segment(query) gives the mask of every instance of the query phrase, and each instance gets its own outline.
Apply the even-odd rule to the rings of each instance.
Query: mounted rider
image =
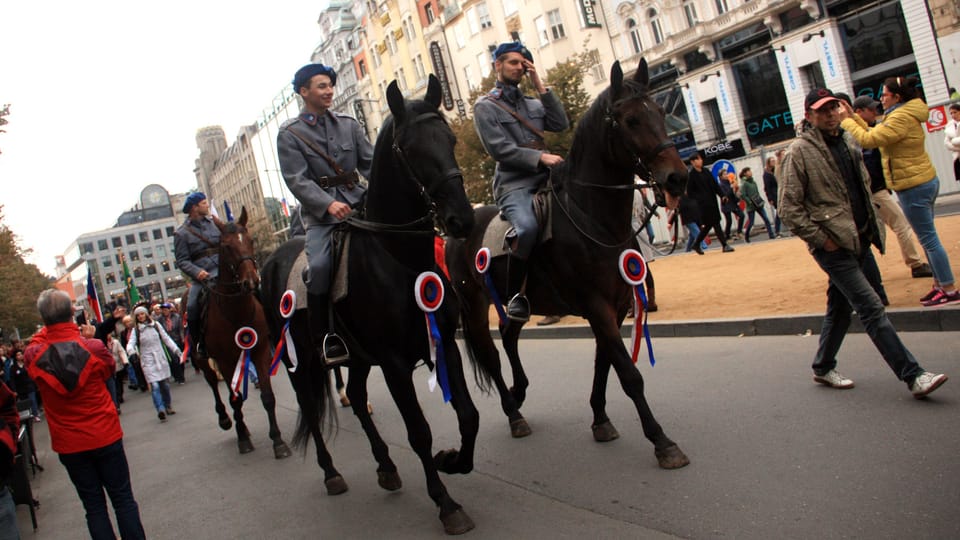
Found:
[[[199,298],[204,282],[215,279],[218,275],[219,259],[220,229],[214,224],[210,211],[210,204],[205,194],[199,191],[191,193],[186,197],[182,211],[189,217],[176,231],[174,244],[177,267],[189,277],[192,283],[190,287],[186,310],[188,329],[195,350],[201,352],[202,337],[201,312]]]
[[[345,362],[350,358],[346,345],[331,329],[332,310],[329,291],[334,269],[331,253],[332,236],[336,225],[349,217],[353,206],[362,202],[366,189],[359,181],[358,173],[364,177],[370,177],[373,154],[373,148],[359,122],[352,117],[331,110],[337,74],[331,67],[316,63],[304,66],[296,72],[292,88],[303,98],[304,106],[299,116],[284,123],[280,128],[277,139],[278,158],[284,180],[301,205],[300,212],[306,232],[305,251],[309,267],[307,281],[310,330],[315,339],[323,335],[322,352],[327,366]]]
[[[527,271],[527,261],[537,241],[538,228],[533,206],[533,195],[549,180],[549,168],[563,162],[563,158],[548,151],[544,142],[544,131],[558,132],[567,129],[569,122],[559,98],[545,87],[533,62],[532,54],[520,41],[501,44],[493,53],[494,66],[497,76],[496,87],[474,104],[474,123],[480,139],[485,149],[497,163],[493,186],[496,203],[501,213],[513,226],[513,231],[508,233],[505,242],[509,249],[507,295],[510,299],[506,311],[510,319],[520,321],[529,320],[530,304],[524,295]],[[531,83],[538,94],[538,98],[522,95],[519,85],[524,75],[529,75]]]

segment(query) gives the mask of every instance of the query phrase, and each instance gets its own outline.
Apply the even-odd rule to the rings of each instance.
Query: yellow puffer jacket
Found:
[[[925,133],[923,123],[928,119],[929,113],[927,105],[920,99],[916,98],[905,103],[886,115],[882,122],[871,128],[856,114],[841,123],[841,127],[850,133],[863,148],[880,148],[887,187],[895,191],[902,191],[931,181],[937,176],[937,172],[924,147]]]

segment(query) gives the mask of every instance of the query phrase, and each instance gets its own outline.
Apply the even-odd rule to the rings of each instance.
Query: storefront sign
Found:
[[[827,69],[827,80],[834,80],[838,78],[838,72],[835,60],[830,43],[830,39],[826,39],[821,40],[821,44],[823,55]]]
[[[716,82],[718,93],[719,103],[720,103],[722,112],[727,115],[733,114],[733,110],[731,106],[729,95],[723,77],[719,77]]]
[[[677,151],[681,158],[686,161],[690,155],[697,151],[696,144],[691,131],[687,131],[679,134],[673,135],[671,138],[675,145]]]
[[[594,0],[578,0],[583,18],[585,28],[600,28],[601,26],[596,12]]]
[[[700,111],[699,104],[696,99],[696,97],[692,89],[687,88],[685,94],[685,100],[691,124],[696,125],[701,125],[703,121]]]
[[[794,124],[790,110],[786,110],[746,120],[746,126],[748,134],[751,138],[759,136],[765,137],[777,132],[792,131]]]
[[[699,150],[705,161],[708,162],[719,159],[731,159],[744,156],[746,155],[742,141],[739,139],[734,140],[721,141],[710,146]]]
[[[437,77],[441,85],[443,104],[444,108],[449,111],[454,109],[454,103],[440,47],[438,42],[434,41],[430,43],[430,55],[433,66],[434,73]]]
[[[929,116],[926,123],[927,131],[932,133],[933,132],[941,130],[945,128],[948,122],[948,118],[945,105],[940,105],[929,109]]]
[[[790,55],[785,52],[781,54],[783,68],[786,75],[790,92],[797,92],[797,79]]]

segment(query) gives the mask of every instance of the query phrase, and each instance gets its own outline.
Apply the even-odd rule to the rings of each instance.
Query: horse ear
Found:
[[[441,102],[442,92],[440,82],[436,76],[431,73],[428,79],[428,86],[424,101],[435,108],[439,108]]]
[[[649,72],[647,63],[645,58],[641,58],[639,64],[638,68],[635,73],[634,80],[639,83],[642,87],[646,88],[649,82]]]
[[[397,123],[401,122],[405,112],[405,103],[401,90],[400,92],[396,79],[387,87],[387,99],[389,108]]]
[[[247,222],[248,217],[246,209],[244,204],[241,209],[241,213],[239,218],[238,223],[240,226],[245,227]]]
[[[610,77],[611,83],[610,85],[612,94],[611,98],[616,96],[621,92],[623,81],[623,72],[619,62],[619,59],[612,64]]]

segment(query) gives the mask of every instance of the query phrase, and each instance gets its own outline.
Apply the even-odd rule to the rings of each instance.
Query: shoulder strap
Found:
[[[337,175],[342,175],[345,171],[326,153],[315,144],[295,129],[288,127],[287,130],[328,162],[328,163],[333,169]]]
[[[195,231],[191,226],[190,228],[189,224],[185,224],[184,228],[189,232],[201,240],[205,243],[212,248],[217,248],[218,244],[215,243],[197,231]]]
[[[490,99],[489,101],[493,103],[515,118],[529,130],[541,139],[545,139],[545,133],[532,125],[528,121],[513,110],[506,106],[496,99]]]

